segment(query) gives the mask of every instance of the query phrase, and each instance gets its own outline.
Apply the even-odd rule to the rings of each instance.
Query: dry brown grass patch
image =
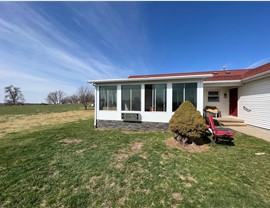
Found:
[[[122,169],[124,166],[123,164],[126,159],[130,156],[130,153],[124,152],[120,152],[116,154],[115,157],[116,163],[115,167],[118,169]]]
[[[189,188],[193,185],[192,184],[188,182],[186,182],[182,185],[184,185],[184,187]]]
[[[165,141],[168,146],[174,148],[180,149],[180,150],[189,152],[193,153],[200,152],[204,152],[208,150],[209,148],[209,146],[207,145],[196,145],[192,144],[188,145],[184,145],[177,141],[172,137],[170,138],[169,138]]]
[[[139,153],[144,144],[143,142],[135,142],[131,144],[130,145],[131,151],[124,151],[122,150],[118,152],[115,156],[116,165],[115,163],[114,166],[115,167],[118,169],[122,169],[124,167],[124,163],[128,158],[129,157],[137,153]],[[144,154],[139,155],[144,158],[146,158],[148,157]]]
[[[197,181],[194,177],[190,176],[188,176],[187,179],[188,181],[197,183]]]
[[[59,141],[61,143],[67,143],[65,144],[74,143],[80,143],[83,141],[80,139],[67,138]]]
[[[173,193],[172,196],[176,201],[179,201],[183,199],[182,195],[179,193]]]
[[[132,152],[136,152],[135,153],[140,151],[143,145],[143,142],[135,142],[131,144],[131,148]]]
[[[33,129],[37,127],[51,126],[52,125],[65,123],[72,122],[79,120],[85,120],[90,118],[93,117],[93,111],[88,111],[80,110],[78,111],[72,111],[56,113],[41,114],[33,115],[23,115],[7,116],[3,116],[0,120],[1,120],[0,125],[0,137],[5,135],[5,134],[27,130]]]
[[[130,155],[128,153],[124,152],[120,152],[116,155],[115,159],[119,162],[126,160]]]

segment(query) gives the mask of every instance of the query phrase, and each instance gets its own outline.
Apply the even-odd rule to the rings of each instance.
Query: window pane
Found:
[[[166,84],[148,84],[146,85],[145,86],[145,111],[166,111]]]
[[[139,85],[135,85],[137,86],[133,86],[132,93],[132,106],[131,110],[134,111],[140,111],[141,109],[141,86]]]
[[[218,96],[219,92],[217,91],[208,91],[208,95],[211,96],[209,95]]]
[[[122,110],[129,111],[140,111],[141,109],[141,86],[139,85],[123,85],[122,88]]]
[[[195,107],[196,109],[197,107],[197,83],[186,83],[185,86],[185,100],[189,100]]]
[[[153,91],[153,85],[149,84],[147,85],[145,85],[145,111],[153,111],[152,95]]]
[[[166,111],[166,84],[157,84],[156,86],[155,84],[156,96],[156,111]]]
[[[184,88],[184,84],[182,83],[176,83],[178,84],[173,84],[173,111],[174,111],[183,103],[184,97],[183,99]]]
[[[117,108],[117,87],[115,86],[103,86],[99,87],[99,109],[102,110],[116,110]]]
[[[128,86],[122,86],[122,110],[128,111],[129,109],[130,111],[130,87]]]
[[[219,91],[208,91],[208,102],[219,102]]]

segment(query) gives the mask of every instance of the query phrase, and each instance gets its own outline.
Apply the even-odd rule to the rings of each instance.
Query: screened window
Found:
[[[219,91],[208,91],[208,102],[219,102]]]
[[[173,86],[173,111],[175,111],[184,101],[189,100],[196,108],[197,106],[197,83],[174,83]]]
[[[102,110],[117,110],[117,87],[115,86],[100,86],[99,89],[99,109]]]
[[[148,84],[146,85],[145,86],[145,111],[166,111],[166,84]]]
[[[122,110],[125,111],[140,111],[141,109],[141,85],[123,85],[122,88]]]
[[[196,108],[197,106],[197,83],[186,83],[185,86],[185,100],[189,100]]]

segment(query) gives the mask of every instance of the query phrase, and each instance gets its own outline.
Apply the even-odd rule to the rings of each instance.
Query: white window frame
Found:
[[[209,90],[207,93],[207,98],[208,102],[220,102],[220,92],[217,90]],[[217,92],[217,95],[209,95],[209,92]],[[209,96],[211,98],[217,98],[217,101],[213,101],[209,100]]]

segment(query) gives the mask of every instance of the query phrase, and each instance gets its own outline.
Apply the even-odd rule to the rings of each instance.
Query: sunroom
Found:
[[[178,76],[171,77],[143,78],[103,80],[87,81],[95,86],[95,127],[100,128],[120,128],[143,129],[166,129],[169,121],[173,113],[181,103],[187,100],[191,101],[196,108],[203,114],[203,95],[204,97],[203,82],[204,79],[212,76],[212,74],[206,74],[202,75]]]

